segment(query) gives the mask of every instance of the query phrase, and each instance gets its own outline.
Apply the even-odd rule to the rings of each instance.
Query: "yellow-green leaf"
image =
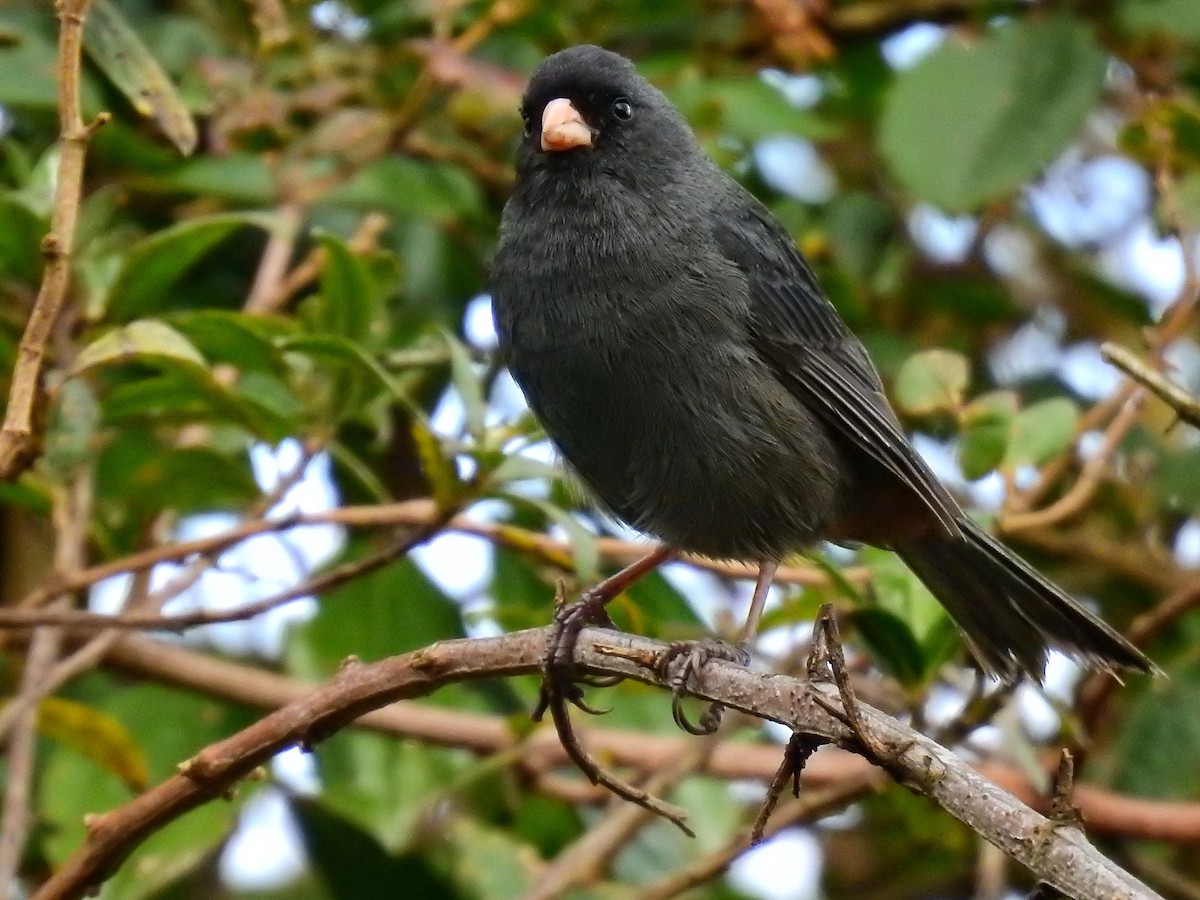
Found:
[[[149,772],[146,758],[126,727],[111,715],[81,703],[57,697],[48,697],[40,702],[38,707],[37,726],[39,733],[47,738],[72,749],[118,777],[133,791],[145,790],[149,782]]]
[[[898,374],[894,386],[895,398],[898,406],[907,413],[918,416],[930,415],[939,412],[954,412],[961,406],[970,375],[968,361],[961,354],[941,349],[934,349],[915,354],[905,361]]]
[[[198,136],[195,123],[172,81],[118,9],[108,0],[93,0],[85,22],[84,47],[90,58],[125,96],[139,113],[155,122],[161,132],[185,155],[190,155],[196,147]]]
[[[411,429],[423,472],[430,486],[434,498],[439,508],[444,510],[453,508],[462,496],[462,485],[453,459],[447,456],[440,441],[422,418],[414,417]]]
[[[186,365],[207,368],[207,362],[194,345],[178,331],[162,322],[153,320],[135,320],[127,325],[109,331],[83,349],[76,360],[71,374],[77,374],[94,366],[137,361],[147,363],[182,363]]]

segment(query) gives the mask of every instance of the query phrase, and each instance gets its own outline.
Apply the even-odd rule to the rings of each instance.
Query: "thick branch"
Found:
[[[146,837],[190,809],[220,796],[285,747],[312,745],[367,712],[394,701],[427,694],[444,684],[470,679],[528,674],[538,671],[548,635],[545,628],[492,638],[450,641],[369,665],[350,660],[329,684],[271,714],[241,732],[200,752],[180,767],[181,772],[122,807],[90,819],[87,841],[35,895],[35,900],[77,897],[102,881]],[[1149,898],[1157,895],[1096,851],[1077,830],[1054,827],[1048,820],[980,776],[951,752],[871,707],[862,706],[860,713],[872,741],[893,751],[888,763],[893,777],[926,796],[1032,870],[1037,878],[1079,898]],[[848,728],[824,707],[836,708],[837,694],[830,686],[808,683],[789,677],[758,673],[714,659],[701,668],[690,686],[696,696],[839,742],[853,740]],[[584,669],[598,675],[617,675],[659,685],[654,672],[667,644],[616,632],[585,630],[579,638],[578,659]]]
[[[122,673],[207,693],[263,710],[274,710],[309,696],[315,688],[294,679],[139,636],[125,636],[112,648],[106,664]],[[521,739],[507,717],[447,709],[422,703],[401,701],[366,714],[354,722],[356,727],[479,753],[508,753],[521,744],[520,766],[536,775],[568,762],[566,754],[552,727],[542,727]],[[1200,842],[1200,803],[1146,799],[1115,793],[1090,785],[1077,785],[1074,800],[1093,831],[1181,843]],[[613,765],[653,775],[684,756],[691,739],[612,728],[578,728],[588,749]],[[698,771],[720,779],[769,781],[779,765],[779,746],[721,740]],[[863,759],[847,752],[827,748],[807,763],[801,781],[810,789],[837,785],[876,770]],[[1041,809],[1045,802],[1023,768],[1000,762],[985,762],[975,767],[985,778]],[[605,791],[588,791],[586,800],[607,799]]]

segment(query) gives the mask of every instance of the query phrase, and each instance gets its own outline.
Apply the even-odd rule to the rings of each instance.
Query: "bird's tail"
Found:
[[[901,557],[942,603],[963,633],[983,668],[1009,681],[1022,670],[1041,682],[1049,649],[1056,649],[1108,670],[1125,669],[1153,672],[1154,665],[1127,640],[968,519],[959,521],[964,537],[951,540],[942,535],[927,537],[896,547]]]

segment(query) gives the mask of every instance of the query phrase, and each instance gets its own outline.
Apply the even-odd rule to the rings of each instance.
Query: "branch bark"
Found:
[[[76,898],[100,884],[144,838],[187,811],[222,795],[278,752],[293,745],[310,746],[364,714],[396,700],[428,694],[442,685],[463,680],[530,674],[539,670],[549,629],[535,629],[493,638],[449,641],[369,665],[350,659],[330,683],[269,715],[243,731],[204,750],[180,766],[179,773],[128,804],[90,819],[86,842],[34,896],[34,900]],[[871,740],[891,750],[888,767],[894,779],[929,798],[1030,869],[1037,878],[1077,898],[1151,898],[1157,895],[1095,850],[1077,829],[1059,827],[982,777],[949,750],[865,704],[859,712]],[[842,743],[854,739],[847,727],[821,704],[836,706],[838,696],[832,686],[753,671],[714,659],[699,670],[688,688],[698,697]],[[662,686],[654,672],[667,644],[623,633],[587,629],[579,636],[578,659],[583,669],[596,675],[616,675]]]
[[[225,612],[204,612],[166,617],[156,614],[126,614],[116,617],[75,610],[63,612],[30,612],[62,593],[81,591],[108,577],[143,571],[163,562],[176,562],[198,555],[217,555],[255,535],[284,532],[302,526],[331,524],[357,528],[422,527],[440,522],[444,515],[432,499],[423,498],[390,504],[342,507],[320,512],[265,518],[251,518],[219,534],[152,547],[66,575],[21,599],[16,610],[0,610],[0,628],[25,628],[50,624],[79,629],[182,629],[220,622],[241,620],[264,611],[263,604]],[[532,554],[566,570],[572,566],[572,545],[549,535],[502,523],[490,522],[459,514],[443,525],[443,530],[476,536],[515,551]],[[653,546],[643,542],[601,537],[596,540],[600,557],[611,564],[626,564],[644,556]],[[716,560],[685,554],[680,561],[725,577],[754,579],[758,567],[741,562]],[[774,579],[776,584],[822,586],[832,583],[828,574],[814,565],[779,566]],[[869,572],[864,567],[850,567],[840,575],[855,585],[868,582]],[[318,586],[310,584],[296,596],[313,592]],[[291,590],[286,598],[270,601],[276,605],[293,598]]]
[[[106,665],[122,674],[196,690],[269,712],[309,696],[315,687],[284,676],[132,634],[121,639],[111,650]],[[422,703],[401,701],[361,716],[353,726],[482,754],[507,753],[521,743],[520,766],[536,776],[550,777],[550,770],[569,761],[551,726],[545,726],[520,739],[506,717],[436,707]],[[1200,803],[1138,798],[1086,784],[1077,786],[1074,799],[1093,831],[1178,843],[1200,842]],[[584,727],[578,730],[588,748],[612,764],[653,775],[685,755],[690,739],[616,728]],[[777,770],[781,748],[775,745],[719,741],[698,772],[721,779],[769,781]],[[810,760],[801,776],[806,789],[834,786],[866,774],[883,774],[864,760],[848,752],[827,748]],[[1024,769],[1008,763],[984,761],[975,767],[981,775],[1041,810],[1046,802]],[[569,781],[576,788],[572,800],[595,802],[607,793]]]
[[[82,121],[79,88],[83,26],[89,0],[61,0],[58,7],[60,23],[57,72],[61,152],[58,163],[50,231],[43,240],[42,248],[47,260],[40,288],[20,343],[11,383],[3,425],[0,429],[0,480],[12,480],[22,473],[38,455],[39,438],[35,420],[41,393],[40,378],[48,340],[66,298],[70,279],[70,261],[81,194],[86,149],[94,128],[109,121],[109,113],[101,113],[90,127]]]

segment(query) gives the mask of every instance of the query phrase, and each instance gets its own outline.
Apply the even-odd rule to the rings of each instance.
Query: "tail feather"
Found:
[[[947,609],[984,668],[1009,681],[1023,671],[1040,682],[1050,649],[1057,649],[1106,670],[1129,669],[1146,672],[1154,671],[1154,665],[1131,643],[972,522],[965,520],[959,522],[963,535],[961,539],[936,535],[896,547],[901,557]]]

